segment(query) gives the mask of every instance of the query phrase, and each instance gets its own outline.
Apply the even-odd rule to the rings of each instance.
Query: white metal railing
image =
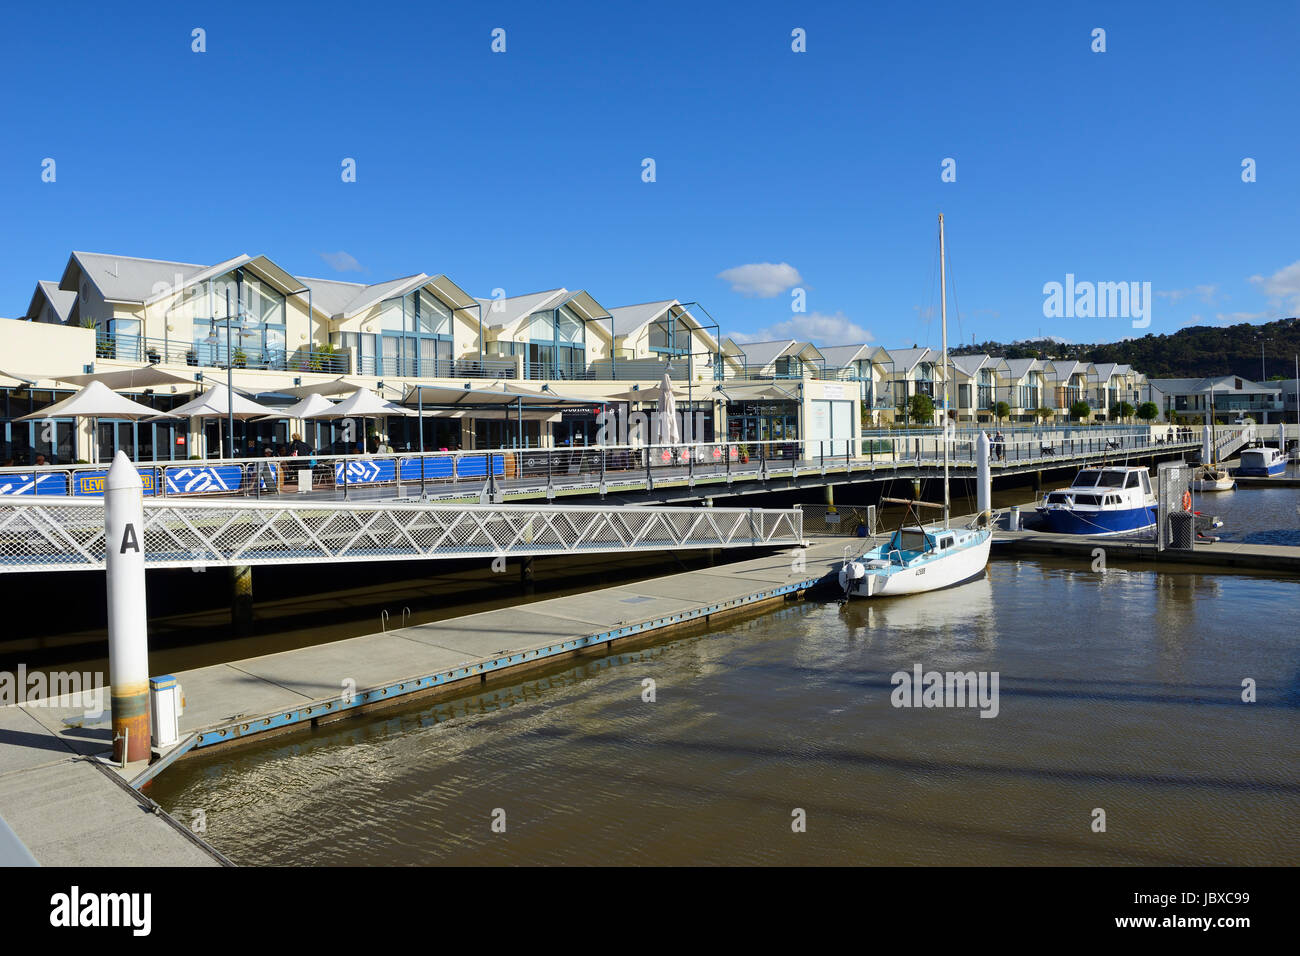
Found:
[[[138,464],[147,500],[197,497],[314,500],[437,497],[499,499],[506,494],[541,495],[566,489],[593,491],[605,488],[649,490],[671,483],[762,481],[775,476],[793,477],[819,470],[867,471],[940,466],[945,442],[953,469],[974,469],[977,429],[959,429],[947,442],[937,430],[870,434],[856,442],[850,439],[703,442],[645,445],[612,445],[360,455],[317,455],[283,458],[216,459]],[[1159,432],[1079,429],[1006,434],[994,449],[994,466],[1081,461],[1100,455],[1165,451],[1171,443]],[[101,498],[107,465],[83,465],[0,468],[0,503],[14,497]],[[1200,433],[1186,428],[1172,439],[1174,448],[1199,448]]]
[[[637,506],[456,505],[334,502],[265,502],[183,499],[145,502],[142,546],[148,567],[186,567],[523,556],[710,548],[791,546],[802,542],[802,513],[797,509],[704,508]],[[104,565],[104,509],[101,500],[14,498],[0,500],[0,572],[101,569]]]

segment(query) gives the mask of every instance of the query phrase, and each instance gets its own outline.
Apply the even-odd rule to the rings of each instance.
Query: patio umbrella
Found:
[[[677,419],[675,397],[669,372],[665,372],[659,387],[658,404],[658,444],[674,445],[680,443],[681,439],[679,424]]]
[[[197,386],[192,377],[189,378],[169,372],[152,365],[148,365],[140,368],[128,369],[97,373],[62,376],[58,380],[80,385],[99,382],[111,389],[145,388],[166,385],[187,385],[192,389]]]
[[[180,417],[176,414],[166,413],[129,399],[112,391],[100,381],[92,381],[81,390],[72,396],[17,419],[23,421],[48,420],[58,418],[92,418],[95,422],[95,435],[97,443],[97,425],[100,418],[126,419],[135,421],[145,419],[150,420],[171,419]]]
[[[364,419],[391,416],[405,416],[418,417],[418,412],[396,405],[381,398],[368,389],[361,388],[346,399],[314,414],[299,416],[305,419],[327,419],[331,420],[354,419],[362,419],[364,436]]]
[[[265,420],[294,419],[312,419],[318,417],[319,413],[327,412],[333,409],[336,403],[329,400],[320,394],[312,393],[297,403],[282,409],[277,409],[272,415],[266,416]]]
[[[205,392],[189,402],[174,409],[172,415],[159,417],[181,417],[224,418],[230,415],[237,419],[244,420],[276,414],[275,410],[246,398],[236,392],[231,402],[230,394],[225,385],[214,385]]]
[[[187,403],[174,409],[172,417],[196,417],[204,419],[232,419],[247,420],[275,415],[275,410],[244,397],[236,392],[233,397],[225,385],[217,384]],[[231,458],[234,453],[233,447],[229,451]],[[233,433],[230,437],[233,446]]]

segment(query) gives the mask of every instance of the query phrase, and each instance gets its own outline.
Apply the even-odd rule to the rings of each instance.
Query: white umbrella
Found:
[[[319,394],[314,393],[294,404],[282,409],[278,409],[265,420],[292,419],[308,419],[323,417],[320,413],[328,412],[334,408],[336,404]]]
[[[235,393],[231,403],[230,394],[225,385],[214,385],[201,395],[181,406],[173,409],[173,415],[157,417],[181,417],[224,418],[232,416],[237,419],[243,420],[266,416],[276,416],[275,409],[262,405]]]
[[[197,386],[193,379],[171,373],[152,365],[138,368],[97,373],[73,375],[60,377],[60,381],[83,385],[98,381],[111,389],[137,388],[177,384],[186,384],[192,389]]]
[[[25,421],[67,417],[118,418],[133,420],[148,418],[170,418],[179,417],[174,414],[161,413],[156,409],[131,400],[112,391],[101,382],[93,381],[84,388],[70,397],[45,407],[39,411],[20,417],[17,421]]]
[[[90,418],[95,420],[96,439],[98,419],[103,418],[138,420],[145,419],[152,420],[177,418],[177,414],[161,413],[155,409],[127,398],[112,391],[100,381],[92,381],[85,388],[68,398],[52,404],[36,412],[20,417],[17,421],[45,420],[59,418]]]
[[[360,389],[346,399],[312,415],[300,416],[305,419],[361,419],[364,433],[364,419],[390,416],[418,416],[418,412],[389,402],[379,397],[368,389]]]
[[[680,443],[681,438],[672,383],[669,373],[665,372],[659,387],[658,404],[657,412],[659,417],[658,428],[659,444],[671,445]]]
[[[305,418],[335,419],[392,416],[416,416],[417,412],[392,403],[380,398],[368,389],[360,389],[344,400],[310,416],[298,416]]]

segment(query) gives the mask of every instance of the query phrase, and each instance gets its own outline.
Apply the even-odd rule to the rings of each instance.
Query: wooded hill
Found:
[[[1291,378],[1295,375],[1295,356],[1300,355],[1300,319],[1292,317],[1261,325],[1241,324],[1230,326],[1191,326],[1170,334],[1148,335],[1111,344],[1065,344],[1050,340],[1021,341],[1009,344],[989,342],[952,349],[953,354],[989,354],[1011,359],[1020,358],[1071,359],[1097,363],[1123,363],[1131,365],[1151,378],[1194,378],[1222,375],[1238,375],[1255,381],[1261,378],[1261,345],[1268,379]]]

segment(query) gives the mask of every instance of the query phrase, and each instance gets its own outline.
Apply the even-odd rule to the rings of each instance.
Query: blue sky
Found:
[[[935,215],[945,213],[956,297],[949,307],[952,340],[1055,335],[1070,341],[1113,341],[1134,333],[1127,318],[1043,318],[1047,281],[1150,282],[1155,295],[1149,332],[1300,314],[1300,154],[1295,57],[1300,5],[1144,4],[713,4],[658,2],[651,4],[321,4],[33,5],[7,10],[0,40],[0,112],[7,147],[1,152],[0,315],[21,314],[37,279],[57,279],[71,249],[210,263],[241,253],[266,254],[294,273],[371,282],[416,272],[445,273],[475,295],[584,287],[607,307],[666,298],[701,301],[727,332],[848,342],[864,331],[883,346],[938,345],[937,323],[924,315],[937,301]],[[789,284],[806,290],[806,313],[793,313]],[[506,30],[506,53],[491,53],[492,29]],[[357,182],[341,182],[343,158],[356,159]],[[191,52],[193,28],[205,29],[207,52]],[[807,53],[791,51],[793,28],[805,29]],[[940,182],[943,159],[956,160],[956,182]],[[1244,158],[1256,160],[1257,182],[1241,182]],[[56,160],[56,182],[41,182],[44,158]],[[1096,27],[1106,30],[1106,52],[1091,52]],[[642,182],[644,158],[654,158],[656,182]],[[739,289],[719,275],[744,266]],[[362,271],[332,269],[350,258]]]

